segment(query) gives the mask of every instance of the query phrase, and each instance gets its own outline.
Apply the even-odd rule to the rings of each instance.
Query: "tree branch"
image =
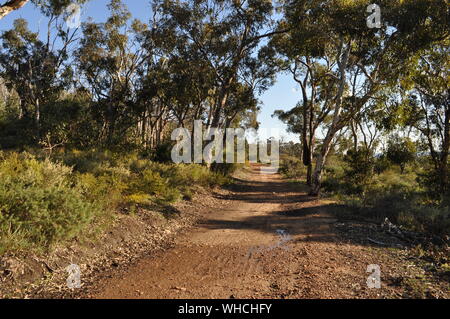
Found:
[[[10,0],[5,3],[6,4],[0,5],[0,19],[1,19],[13,11],[22,8],[27,2],[28,4],[29,0]]]

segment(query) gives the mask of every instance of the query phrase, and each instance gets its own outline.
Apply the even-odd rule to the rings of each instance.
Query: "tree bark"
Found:
[[[312,196],[317,196],[320,194],[320,190],[322,179],[322,174],[325,163],[332,144],[333,139],[336,133],[341,128],[336,125],[336,126],[330,128],[325,139],[323,143],[322,148],[317,159],[315,168],[312,177],[312,182],[311,189],[309,194]]]
[[[41,137],[41,119],[40,121],[41,113],[40,100],[38,99],[36,99],[35,104],[35,118],[36,132],[37,140],[39,141]]]
[[[351,47],[350,42],[345,48],[342,38],[338,55],[338,62],[340,78],[339,88],[336,97],[333,118],[332,123],[328,131],[321,150],[317,159],[315,168],[312,177],[312,186],[309,194],[313,196],[318,196],[320,192],[322,174],[325,163],[335,135],[342,127],[342,123],[340,123],[341,117],[342,103],[346,82],[346,70],[348,63]],[[345,50],[342,55],[343,48]]]
[[[13,11],[22,8],[27,2],[28,4],[29,0],[12,0],[8,1],[4,4],[0,6],[0,19],[4,18],[7,15]]]
[[[445,121],[444,126],[444,137],[441,156],[440,171],[440,182],[441,192],[444,196],[448,188],[448,162],[450,146],[450,107],[446,108],[444,120]]]
[[[308,186],[312,186],[312,178],[313,166],[311,162],[307,167],[307,184]]]

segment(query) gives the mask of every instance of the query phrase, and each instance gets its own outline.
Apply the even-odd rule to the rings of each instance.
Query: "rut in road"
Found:
[[[260,166],[253,166],[246,176],[235,185],[226,205],[208,213],[197,225],[177,238],[174,247],[140,259],[124,272],[100,281],[88,296],[95,298],[335,298],[380,297],[380,290],[366,288],[367,266],[371,264],[383,264],[383,256],[368,247],[344,241],[333,231],[333,225],[336,221],[328,211],[326,202],[310,197],[300,190],[298,184],[285,181],[278,175],[260,174]]]

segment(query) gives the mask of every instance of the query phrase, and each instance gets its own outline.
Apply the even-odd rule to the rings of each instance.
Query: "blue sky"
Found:
[[[300,97],[296,84],[289,74],[279,74],[276,84],[260,96],[262,110],[258,118],[261,123],[261,127],[269,129],[278,128],[286,141],[292,140],[297,142],[299,138],[295,135],[287,133],[285,125],[278,120],[270,117],[276,109],[282,109],[287,110],[295,106]],[[45,29],[46,19],[33,4],[29,3],[21,9],[8,15],[4,18],[0,20],[0,32],[9,29],[12,25],[13,21],[18,18],[23,18],[27,20],[30,28],[34,31]],[[105,21],[107,17],[106,10],[106,6],[109,0],[95,0],[89,2],[83,6],[81,20],[85,22],[88,17],[92,17],[94,21],[99,22]],[[149,1],[143,0],[123,0],[128,7],[134,17],[145,21],[150,17],[151,9]]]

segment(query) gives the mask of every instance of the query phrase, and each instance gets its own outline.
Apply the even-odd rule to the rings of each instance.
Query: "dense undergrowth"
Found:
[[[328,162],[328,166],[324,175],[323,186],[323,196],[331,196],[344,206],[336,210],[340,217],[347,218],[362,218],[380,222],[387,218],[392,222],[412,231],[422,232],[443,237],[450,235],[450,207],[449,198],[436,196],[432,188],[432,183],[424,178],[427,168],[426,162],[413,164],[405,170],[402,175],[400,168],[389,164],[384,164],[385,168],[376,172],[376,162],[367,174],[361,166],[362,161],[358,161],[358,167],[354,167],[352,163],[337,156],[332,156]],[[300,160],[290,157],[285,157],[279,171],[287,178],[293,179],[304,178],[306,173],[305,169]]]
[[[229,180],[224,174],[212,172],[202,165],[178,165],[153,162],[135,153],[127,154],[114,153],[109,151],[82,151],[72,150],[47,156],[40,154],[9,152],[0,152],[0,254],[11,251],[30,250],[46,251],[56,244],[76,238],[85,239],[97,234],[113,221],[119,210],[135,211],[137,207],[149,207],[153,205],[166,205],[182,199],[190,199],[196,187],[211,187],[225,183]]]

